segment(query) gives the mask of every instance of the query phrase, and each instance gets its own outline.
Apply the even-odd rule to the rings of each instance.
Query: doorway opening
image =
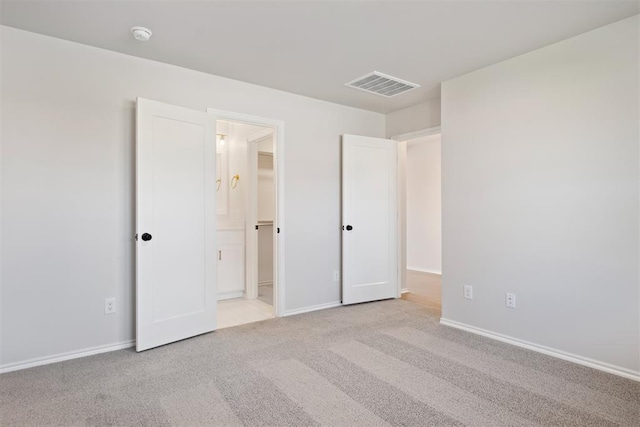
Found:
[[[277,196],[277,166],[275,161],[277,145],[277,129],[271,126],[241,121],[218,119],[216,123],[216,201],[218,256],[217,325],[218,329],[270,319],[277,315],[277,297],[278,283],[276,277],[278,265],[276,244],[277,238],[276,216]]]
[[[280,232],[284,225],[283,159],[284,145],[284,122],[276,120],[212,109],[205,112],[142,98],[137,98],[136,110],[136,351],[142,351],[216,330],[220,327],[232,326],[282,315],[285,309],[284,237]],[[272,245],[273,303],[269,304],[258,300],[258,225],[257,195],[249,204],[250,187],[258,191],[257,149],[253,168],[249,167],[248,148],[270,137],[273,150],[273,223]]]
[[[400,204],[404,212],[401,216],[404,220],[402,235],[405,239],[403,255],[400,265],[405,267],[402,294],[402,298],[414,301],[441,313],[442,259],[442,218],[441,195],[441,134],[439,128],[434,128],[403,138],[404,176],[400,177],[404,187],[404,203]]]

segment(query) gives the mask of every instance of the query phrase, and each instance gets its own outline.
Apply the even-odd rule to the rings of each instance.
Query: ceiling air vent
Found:
[[[392,97],[397,95],[419,87],[420,85],[403,80],[374,71],[347,83],[345,85],[350,87],[385,97]]]

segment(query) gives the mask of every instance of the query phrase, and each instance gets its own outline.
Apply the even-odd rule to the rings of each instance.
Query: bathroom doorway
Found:
[[[277,316],[277,299],[278,283],[276,278],[278,269],[277,248],[277,152],[277,127],[243,121],[216,120],[216,152],[217,174],[216,178],[218,254],[218,311],[217,315],[218,329],[270,319]]]

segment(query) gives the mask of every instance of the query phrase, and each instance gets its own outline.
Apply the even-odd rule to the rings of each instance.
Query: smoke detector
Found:
[[[388,97],[392,97],[413,89],[419,88],[420,85],[394,77],[375,71],[374,71],[351,81],[345,84],[346,86],[381,96]]]
[[[147,41],[151,38],[152,34],[151,30],[147,28],[139,26],[134,26],[130,30],[134,38],[139,41]]]

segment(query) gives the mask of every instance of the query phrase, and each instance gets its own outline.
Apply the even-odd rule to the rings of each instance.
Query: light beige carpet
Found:
[[[226,329],[138,354],[131,349],[0,375],[0,422],[1,426],[58,425],[186,425],[373,426],[382,425],[415,426],[439,425],[516,426],[525,425],[640,426],[640,384],[628,380],[439,325],[436,314],[410,301],[393,300],[343,307]]]

